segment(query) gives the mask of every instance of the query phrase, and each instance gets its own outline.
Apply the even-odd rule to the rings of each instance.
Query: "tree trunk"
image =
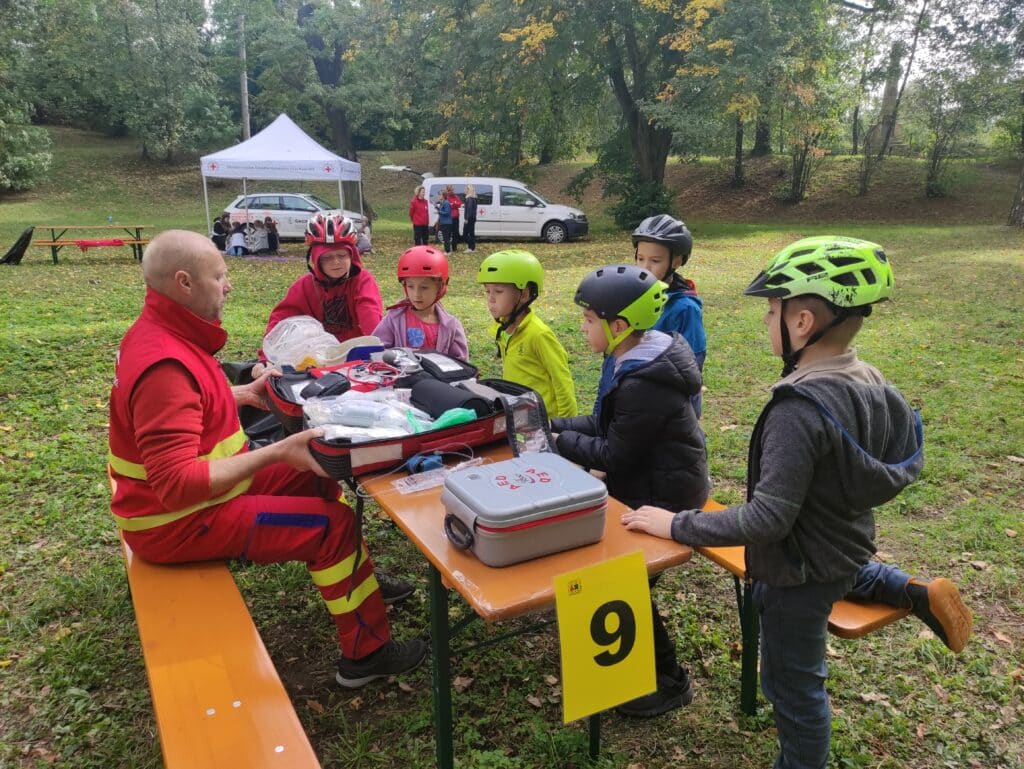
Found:
[[[750,157],[760,157],[767,156],[772,154],[771,138],[771,125],[767,110],[758,115],[755,127],[755,132],[754,145],[750,153]]]
[[[1020,95],[1021,115],[1020,138],[1020,152],[1023,157],[1024,155],[1024,90],[1022,90]]]
[[[851,155],[858,155],[859,141],[860,119],[860,104],[857,104],[854,109],[852,120],[852,142]]]
[[[437,176],[447,176],[449,172],[449,146],[446,141],[441,147],[439,155]]]
[[[864,155],[858,195],[863,196],[867,194],[873,172],[885,157],[895,130],[901,102],[913,65],[920,36],[923,30],[925,17],[930,0],[923,0],[917,18],[906,67],[903,71],[903,76],[890,111],[886,109],[884,96],[882,120],[878,127],[881,133],[881,138],[877,150],[868,147],[865,140]],[[902,56],[901,43],[895,43],[890,55],[890,77],[898,77],[898,70]]]
[[[735,121],[735,141],[734,164],[734,174],[729,186],[736,187],[741,187],[745,185],[745,181],[743,161],[743,152],[744,124],[741,118],[737,115]]]
[[[243,142],[251,137],[251,127],[249,103],[246,38],[245,25],[245,18],[243,14],[239,18],[239,57],[241,65],[240,78],[241,135]]]
[[[1007,223],[1010,226],[1014,226],[1024,228],[1024,162],[1022,162],[1021,170],[1017,187],[1013,203],[1009,215]]]
[[[605,67],[629,134],[635,170],[640,181],[649,184],[663,185],[666,164],[672,141],[672,131],[661,126],[645,114],[626,80],[622,57],[613,35],[609,34],[605,44],[609,55]],[[638,95],[644,93],[644,83],[638,81],[640,64],[634,62],[632,87]]]

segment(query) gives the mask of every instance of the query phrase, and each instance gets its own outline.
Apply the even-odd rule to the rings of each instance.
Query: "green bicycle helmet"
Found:
[[[500,335],[513,325],[519,318],[527,313],[531,304],[537,299],[543,287],[543,267],[532,253],[519,249],[509,249],[493,253],[484,259],[480,266],[476,279],[477,283],[506,283],[514,285],[521,291],[528,291],[528,300],[520,305],[506,318],[500,320],[495,335],[495,341],[500,345]]]
[[[667,286],[648,271],[634,265],[607,265],[588,274],[580,283],[574,298],[576,304],[592,311],[600,318],[609,344],[606,352],[610,354],[620,343],[634,331],[642,331],[652,328],[659,318],[666,301]],[[622,317],[630,327],[619,336],[612,336],[609,322]]]
[[[789,298],[802,295],[816,295],[838,308],[864,307],[890,297],[893,287],[893,271],[881,246],[867,241],[844,237],[822,236],[801,239],[778,252],[768,266],[745,290],[745,295],[766,298]]]
[[[540,263],[532,253],[519,249],[509,249],[496,252],[485,258],[481,264],[476,279],[477,283],[511,283],[521,290],[530,290],[533,299],[539,296],[543,288],[543,269]]]
[[[835,314],[832,321],[825,327],[815,332],[800,350],[792,350],[788,328],[780,313],[779,323],[784,366],[781,376],[786,377],[795,370],[801,354],[830,330],[853,316],[870,316],[873,304],[891,297],[894,283],[892,268],[881,246],[864,240],[835,236],[820,236],[801,239],[791,244],[776,254],[769,265],[751,283],[743,293],[747,296],[782,299],[783,309],[787,300],[799,296],[817,296],[826,302]]]

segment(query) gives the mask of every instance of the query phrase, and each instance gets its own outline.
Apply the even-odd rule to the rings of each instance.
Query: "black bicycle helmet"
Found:
[[[642,221],[632,234],[632,241],[635,248],[640,241],[659,243],[668,247],[672,256],[682,256],[682,264],[686,263],[692,251],[693,241],[691,233],[683,222],[665,214],[649,217]]]
[[[635,265],[608,265],[589,273],[580,283],[574,298],[576,304],[594,312],[602,321],[609,346],[605,351],[611,353],[614,348],[633,331],[644,331],[654,326],[660,316],[666,300],[666,285],[648,271]],[[608,324],[617,318],[623,318],[630,327],[618,337],[613,337]]]

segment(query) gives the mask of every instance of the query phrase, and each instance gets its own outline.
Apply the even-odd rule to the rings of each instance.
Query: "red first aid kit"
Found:
[[[537,408],[543,413],[543,403],[539,395],[529,388],[501,379],[480,380],[479,384],[511,398],[490,400],[487,413],[473,420],[449,427],[416,433],[400,437],[354,442],[341,439],[314,438],[309,445],[312,455],[331,477],[338,480],[350,479],[365,473],[394,468],[403,461],[418,454],[435,451],[464,451],[470,448],[495,442],[508,440],[509,432],[516,433],[516,412],[509,404],[519,402],[535,403]]]

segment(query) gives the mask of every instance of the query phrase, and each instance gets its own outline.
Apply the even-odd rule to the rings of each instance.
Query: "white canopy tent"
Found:
[[[207,178],[243,179],[243,194],[247,195],[247,179],[282,180],[337,181],[340,207],[344,208],[343,181],[354,181],[359,183],[359,210],[362,214],[362,189],[360,164],[334,154],[316,142],[285,114],[280,114],[270,125],[246,141],[201,158],[201,172],[203,179],[208,231],[211,230]]]

